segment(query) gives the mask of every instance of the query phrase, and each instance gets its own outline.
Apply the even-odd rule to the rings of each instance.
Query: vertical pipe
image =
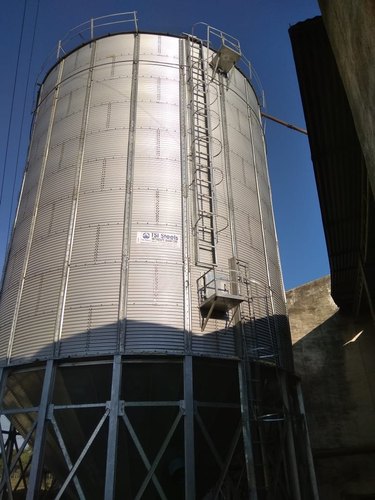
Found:
[[[240,399],[242,419],[242,430],[244,443],[245,457],[246,469],[248,481],[248,494],[249,500],[256,500],[258,499],[254,466],[254,458],[251,443],[251,434],[250,423],[248,389],[247,379],[244,367],[242,362],[238,362],[238,370],[240,393]]]
[[[107,451],[105,483],[105,491],[104,500],[114,500],[116,493],[116,472],[117,456],[118,434],[118,428],[121,384],[122,364],[121,355],[115,355],[113,359],[112,385],[111,388],[111,398],[109,404],[110,413],[109,414],[108,440]]]
[[[295,450],[294,438],[293,433],[293,429],[291,421],[291,415],[289,402],[288,395],[287,380],[287,376],[285,372],[281,372],[280,376],[282,391],[283,402],[286,410],[286,427],[287,437],[286,437],[291,476],[291,483],[293,494],[293,500],[301,500],[301,494],[299,482],[298,468]]]
[[[185,500],[195,500],[195,465],[194,434],[194,410],[193,387],[193,379],[192,356],[190,355],[184,357],[184,399],[185,403],[184,414],[184,430],[185,452]]]
[[[42,391],[37,418],[37,424],[35,434],[35,438],[33,446],[33,451],[29,482],[26,498],[26,500],[31,500],[39,498],[39,491],[43,462],[43,453],[46,429],[48,407],[53,387],[55,370],[54,364],[54,360],[48,360],[46,364]]]
[[[309,473],[313,498],[315,500],[319,500],[319,496],[316,477],[312,452],[310,439],[308,429],[302,391],[301,382],[297,379],[296,387],[299,406],[300,411],[303,418],[304,424],[305,435],[306,445],[306,452],[309,469]]]

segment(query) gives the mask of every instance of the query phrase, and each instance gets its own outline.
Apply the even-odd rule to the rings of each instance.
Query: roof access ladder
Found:
[[[203,54],[204,48],[202,43],[197,41],[193,38],[189,38],[188,49],[188,55],[189,67],[188,76],[190,119],[190,156],[192,164],[192,185],[194,192],[194,226],[196,249],[196,261],[197,265],[213,266],[217,264],[216,246],[217,238],[216,215],[214,192],[213,167],[213,146],[209,92],[209,83],[206,59]]]

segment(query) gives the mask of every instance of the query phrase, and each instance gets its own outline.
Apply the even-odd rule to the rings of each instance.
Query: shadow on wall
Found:
[[[321,500],[340,500],[344,498],[353,498],[349,495],[375,495],[375,409],[375,328],[370,318],[364,317],[353,318],[342,314],[333,304],[329,295],[322,291],[321,283],[314,282],[301,288],[301,292],[293,290],[288,293],[289,309],[293,346],[293,350],[296,373],[301,377],[306,411]]]
[[[181,402],[184,398],[183,357],[186,339],[183,330],[149,322],[128,320],[127,331],[133,332],[133,341],[143,339],[149,343],[154,339],[155,349],[146,351],[139,342],[138,350],[128,351],[126,343],[120,397],[125,402],[124,415],[119,424],[117,498],[135,498],[148,472],[136,444],[138,440],[150,464],[155,461],[164,443],[165,448],[155,473],[168,498],[184,498],[184,422]],[[76,334],[67,340],[68,346],[76,348],[76,355],[62,359],[55,371],[51,401],[54,406],[48,418],[45,462],[58,478],[66,479],[68,471],[61,449],[62,440],[72,463],[76,463],[90,436],[96,435],[77,473],[88,498],[103,498],[109,419],[106,414],[111,396],[112,370],[112,352],[101,351],[99,356],[88,350],[90,343],[102,338],[106,346],[106,331],[117,340],[117,324],[111,324]],[[230,484],[238,484],[246,492],[244,466],[238,372],[234,328],[200,335],[198,342],[207,344],[204,351],[199,343],[195,345],[197,355],[193,361],[194,400],[197,407],[195,421],[197,498],[204,498],[215,490],[220,474],[217,458],[228,465],[228,486],[225,481],[222,488],[231,488]],[[12,417],[17,427],[24,436],[32,430],[37,412],[23,410],[38,406],[41,398],[45,365],[34,360],[33,366],[26,364],[26,360],[17,359],[15,364],[10,367],[4,400],[4,409],[21,410]],[[151,500],[157,496],[153,479],[142,498]],[[265,328],[265,319],[244,328],[247,333]],[[66,491],[66,498],[77,498],[73,482]],[[260,355],[274,348],[271,337],[269,345],[253,352]],[[52,350],[53,345],[40,350],[39,360]],[[156,350],[157,338],[164,341],[163,347]],[[285,321],[285,317],[275,317],[275,321]],[[210,347],[212,358],[207,358]],[[289,344],[285,348],[285,352],[291,349]],[[237,498],[247,498],[244,493]]]
[[[235,358],[239,356],[243,347],[239,335],[239,331],[229,324],[226,328],[219,328],[213,332],[187,333],[182,329],[170,325],[146,321],[126,319],[125,333],[120,333],[121,325],[117,322],[91,327],[89,317],[87,328],[80,333],[63,334],[58,346],[53,343],[47,343],[37,350],[34,346],[32,340],[27,344],[26,339],[15,337],[13,353],[10,362],[12,366],[31,362],[42,361],[53,358],[61,359],[103,356],[119,353],[126,355],[182,355],[189,353],[194,355],[224,358]],[[291,344],[288,320],[285,315],[275,315],[243,322],[244,340],[246,344],[248,356],[255,359],[268,359],[272,361],[276,360],[279,365],[291,371],[293,367],[291,352]],[[7,360],[1,359],[0,364],[5,364]],[[37,339],[38,345],[42,343],[41,339]],[[148,311],[144,316],[151,315]],[[212,323],[216,319],[210,319]]]

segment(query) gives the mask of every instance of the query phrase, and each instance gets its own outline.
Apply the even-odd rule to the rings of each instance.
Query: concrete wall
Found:
[[[302,385],[319,490],[322,500],[337,500],[357,498],[349,495],[372,495],[364,498],[375,498],[375,336],[374,325],[364,317],[356,319],[342,315],[330,297],[330,278],[327,276],[287,292],[287,299],[291,328],[296,371],[302,378]]]
[[[375,49],[375,0],[319,0],[324,22],[348,98],[358,135],[363,151],[373,192],[375,194],[375,143],[373,139],[375,135]]]

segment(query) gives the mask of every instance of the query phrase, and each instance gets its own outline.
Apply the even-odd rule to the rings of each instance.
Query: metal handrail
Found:
[[[200,303],[203,303],[208,297],[207,290],[211,290],[213,294],[219,291],[223,292],[224,291],[229,294],[231,293],[231,284],[236,283],[237,286],[241,284],[241,273],[237,270],[224,270],[213,267],[207,271],[201,276],[197,280],[197,285],[198,295]],[[224,283],[228,284],[228,288],[218,288],[218,283]]]
[[[219,39],[223,45],[229,48],[241,56],[240,57],[236,64],[237,68],[244,73],[244,74],[252,84],[260,105],[263,109],[266,107],[264,91],[259,77],[251,63],[244,54],[241,49],[239,41],[231,35],[204,22],[198,22],[193,25],[191,35],[186,33],[185,34],[200,43],[201,43],[211,50],[217,52],[221,48],[215,45],[210,37],[210,34]],[[194,33],[196,26],[204,26],[206,31],[205,38],[201,38]]]
[[[47,57],[42,66],[38,78],[55,62],[72,50],[78,46],[77,39],[80,44],[87,43],[104,34],[102,28],[109,26],[125,25],[123,24],[133,23],[135,32],[138,32],[138,24],[137,11],[130,11],[128,12],[122,12],[93,18],[78,25],[67,32],[59,41]],[[122,30],[111,29],[111,33],[121,32]],[[97,22],[103,20],[109,20],[105,22]],[[88,32],[90,36],[86,36]]]

